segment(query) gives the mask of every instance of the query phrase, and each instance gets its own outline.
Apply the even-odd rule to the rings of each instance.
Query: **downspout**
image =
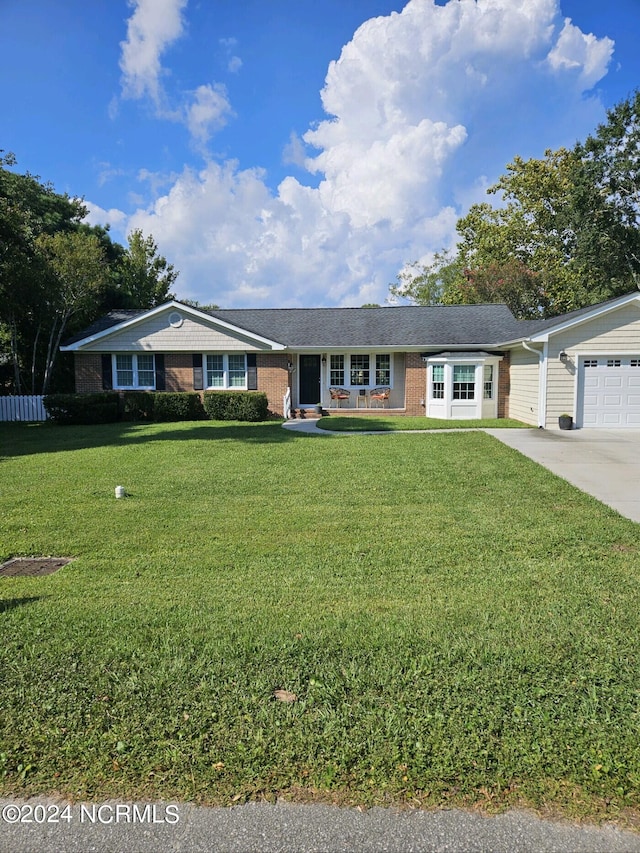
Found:
[[[536,349],[529,345],[526,341],[522,341],[523,348],[528,351],[537,355],[539,360],[539,377],[538,400],[538,428],[543,429],[545,426],[547,387],[546,365],[547,351],[547,344],[545,342],[542,350]]]

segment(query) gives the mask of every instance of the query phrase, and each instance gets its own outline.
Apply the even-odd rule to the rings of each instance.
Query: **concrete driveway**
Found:
[[[622,515],[640,523],[640,431],[631,430],[585,429],[568,431],[536,429],[529,430],[487,429],[487,433],[530,458],[589,494],[618,511]]]

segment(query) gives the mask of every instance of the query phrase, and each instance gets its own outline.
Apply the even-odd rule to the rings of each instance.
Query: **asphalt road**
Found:
[[[611,826],[595,827],[541,819],[529,812],[513,811],[492,818],[461,810],[409,811],[375,808],[366,811],[321,805],[249,804],[231,808],[203,808],[187,804],[146,806],[114,803],[74,805],[65,816],[63,803],[45,800],[16,801],[0,800],[0,852],[5,853],[133,853],[265,853],[339,853],[411,853],[415,851],[522,853],[581,853],[588,850],[609,853],[640,851],[640,836]]]

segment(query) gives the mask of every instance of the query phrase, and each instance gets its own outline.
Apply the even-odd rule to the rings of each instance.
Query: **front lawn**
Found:
[[[318,428],[333,431],[362,432],[369,431],[400,431],[455,430],[489,428],[518,428],[533,429],[531,425],[512,419],[450,420],[423,417],[414,417],[386,415],[357,415],[349,416],[332,414],[318,420]]]
[[[79,799],[165,798],[224,804],[278,796],[362,804],[462,805],[529,804],[597,817],[636,813],[640,802],[640,528],[481,432],[372,436],[330,442],[289,432],[276,424],[235,425],[208,423],[80,427],[0,425],[0,559],[21,555],[74,556],[74,561],[55,574],[39,578],[0,578],[0,795],[58,794]],[[296,695],[290,704],[273,698],[279,688]],[[116,501],[114,486],[123,484],[129,496]]]

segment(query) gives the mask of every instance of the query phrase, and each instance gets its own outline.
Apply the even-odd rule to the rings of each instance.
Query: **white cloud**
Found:
[[[140,98],[147,96],[159,107],[164,97],[160,78],[163,72],[160,59],[164,50],[183,34],[184,22],[182,13],[188,0],[130,0],[130,4],[135,10],[128,22],[126,40],[121,43],[121,54],[120,67],[123,75],[122,82],[125,97]]]
[[[218,83],[201,85],[192,93],[182,93],[177,96],[183,103],[175,107],[176,95],[172,98],[167,95],[161,80],[168,74],[161,64],[161,56],[167,48],[183,34],[185,26],[183,12],[189,0],[129,0],[135,11],[127,23],[127,40],[121,43],[122,90],[125,97],[137,99],[148,98],[153,102],[158,118],[183,123],[187,128],[197,148],[203,150],[213,133],[224,126],[233,113],[224,85]],[[112,102],[108,110],[112,118],[117,118],[117,103]],[[230,60],[237,71],[242,63],[236,56]],[[230,47],[236,40],[226,40],[225,46]]]
[[[91,225],[110,225],[119,230],[124,226],[127,220],[127,216],[124,212],[114,208],[107,210],[93,203],[83,199],[82,202],[88,211],[84,221]]]
[[[592,34],[584,34],[567,18],[556,44],[549,53],[548,58],[551,67],[556,71],[563,71],[567,70],[575,72],[578,86],[582,89],[587,89],[593,86],[605,75],[613,53],[614,42],[608,38],[598,39]]]
[[[483,186],[494,181],[514,155],[541,156],[546,148],[571,143],[594,128],[604,114],[601,103],[585,94],[606,72],[612,49],[610,40],[587,36],[562,17],[559,0],[451,0],[443,7],[430,0],[410,0],[402,12],[365,21],[329,68],[321,98],[327,117],[302,137],[316,151],[304,161],[309,172],[321,175],[318,187],[305,186],[293,177],[285,178],[275,192],[267,188],[265,175],[258,169],[240,170],[235,162],[209,163],[200,173],[186,168],[148,209],[139,209],[127,223],[154,235],[163,254],[181,270],[178,293],[223,305],[354,305],[386,298],[388,284],[407,261],[431,257],[433,252],[455,243],[455,222]],[[202,86],[186,114],[191,133],[201,140],[231,114],[225,91],[213,86]],[[287,154],[299,164],[305,150],[299,137],[291,136]]]
[[[195,92],[193,100],[186,108],[186,118],[185,122],[193,139],[202,147],[206,144],[214,131],[223,127],[227,122],[228,117],[234,114],[228,99],[225,86],[221,84],[199,86]]]

